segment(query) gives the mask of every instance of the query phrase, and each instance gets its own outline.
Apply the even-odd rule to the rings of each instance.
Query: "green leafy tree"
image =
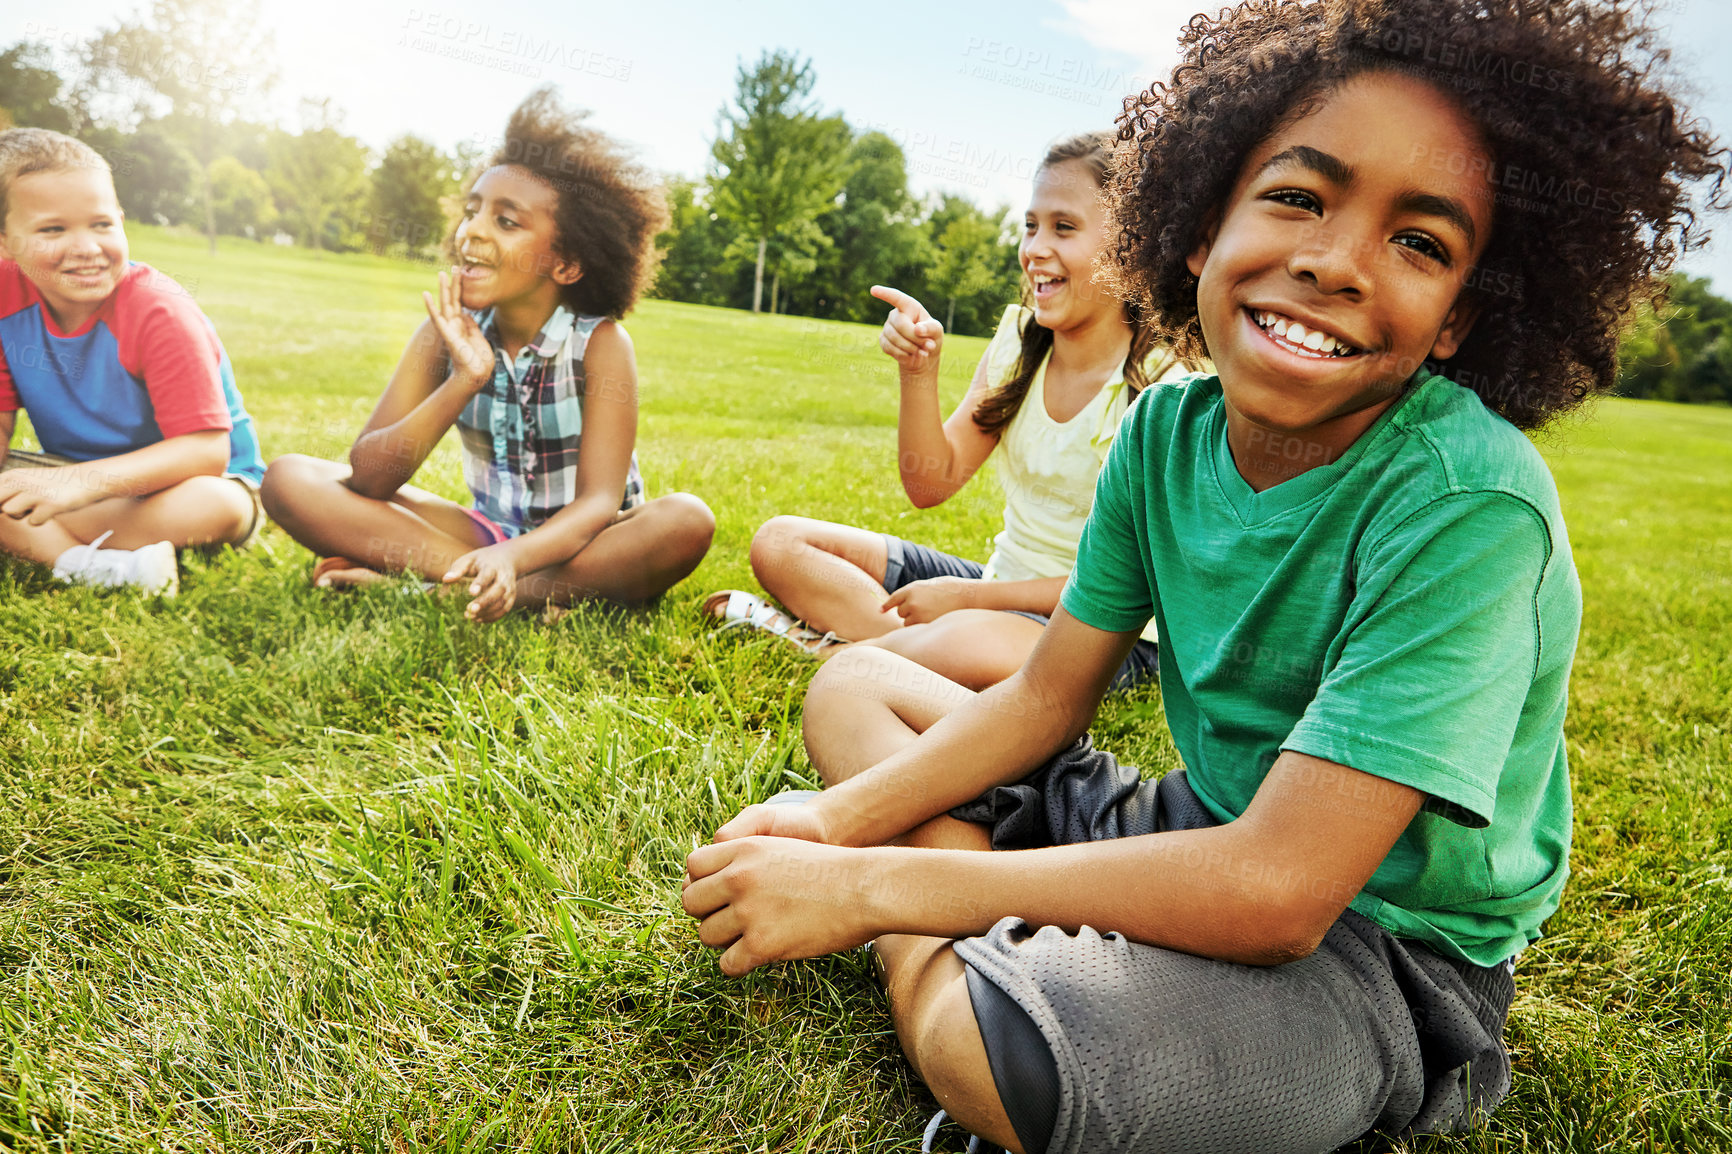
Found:
[[[772,314],[786,310],[781,292],[782,279],[786,275],[792,283],[807,276],[816,268],[818,254],[830,246],[830,239],[814,220],[806,219],[791,223],[766,244],[754,244],[744,237],[737,237],[724,255],[731,264],[738,265],[757,260],[770,277],[769,310]]]
[[[445,207],[458,188],[456,173],[457,162],[430,142],[412,135],[404,135],[390,143],[372,177],[366,234],[368,243],[377,253],[398,248],[414,257],[436,250],[443,237],[447,220]]]
[[[844,158],[850,132],[840,117],[820,117],[809,97],[816,80],[809,63],[781,51],[764,54],[753,68],[738,67],[734,102],[720,111],[720,132],[712,147],[710,184],[714,211],[736,225],[744,242],[755,246],[752,311],[761,311],[764,275],[772,244],[786,234],[802,235],[804,226],[834,206],[845,179]],[[802,259],[797,241],[787,239],[779,250],[785,259]]]
[[[1659,396],[1667,387],[1667,378],[1677,362],[1677,351],[1664,320],[1651,308],[1644,306],[1636,313],[1620,344],[1618,392],[1623,396],[1646,398]]]
[[[847,174],[840,205],[817,220],[830,243],[816,254],[816,268],[789,306],[794,311],[852,321],[880,319],[885,308],[868,294],[872,284],[885,283],[904,288],[917,296],[925,290],[926,269],[933,259],[932,245],[921,223],[918,208],[907,188],[906,159],[898,143],[883,133],[871,132],[854,139],[846,160]]]
[[[651,295],[655,297],[717,306],[737,303],[735,293],[742,281],[742,262],[728,255],[735,250],[736,227],[712,209],[701,183],[677,175],[666,182],[665,194],[670,216],[668,228],[656,238],[656,246],[662,257]]]
[[[292,229],[299,243],[318,249],[343,249],[360,247],[362,220],[369,188],[367,180],[368,150],[361,142],[342,133],[336,126],[329,102],[307,102],[303,109],[305,125],[298,135],[279,131],[270,139],[270,162],[265,173],[284,223]]]
[[[0,129],[12,126],[40,127],[76,136],[88,123],[88,112],[75,99],[62,95],[63,81],[55,69],[49,50],[43,45],[21,41],[0,52]]]
[[[1005,237],[1000,223],[1006,212],[990,215],[960,196],[946,196],[930,216],[927,223],[935,254],[926,279],[935,298],[928,306],[945,301],[945,331],[979,335],[991,332],[1003,307],[1017,299],[1021,277],[1015,246]]]
[[[222,155],[210,167],[212,195],[217,228],[221,233],[257,238],[275,226],[278,215],[269,184],[261,173],[248,167],[235,157]]]
[[[199,165],[177,137],[165,131],[158,122],[146,122],[130,135],[110,126],[90,127],[81,137],[109,161],[120,206],[130,219],[146,223],[179,224],[195,218]]]
[[[209,169],[219,154],[224,127],[252,106],[275,81],[272,38],[259,27],[257,0],[153,0],[148,17],[124,21],[93,38],[87,52],[88,67],[104,87],[133,91],[137,108],[149,109],[166,104],[171,122],[188,128],[186,143],[198,161],[205,230],[213,256],[216,251],[216,221]]]
[[[1666,301],[1656,309],[1639,309],[1620,344],[1619,394],[1690,403],[1732,403],[1732,303],[1712,293],[1708,280],[1677,273],[1670,279]]]
[[[1732,334],[1723,330],[1696,355],[1687,368],[1687,394],[1680,399],[1699,403],[1732,402]]]

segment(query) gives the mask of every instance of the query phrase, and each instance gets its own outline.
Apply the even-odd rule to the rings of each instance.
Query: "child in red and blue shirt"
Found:
[[[264,468],[251,419],[242,405],[227,356],[208,319],[179,285],[147,266],[130,262],[122,215],[106,161],[85,144],[45,129],[13,129],[0,136],[0,396],[0,551],[52,566],[61,579],[173,593],[178,584],[175,551],[189,545],[244,544],[263,520],[256,493]],[[28,412],[43,454],[9,449],[19,408]]]

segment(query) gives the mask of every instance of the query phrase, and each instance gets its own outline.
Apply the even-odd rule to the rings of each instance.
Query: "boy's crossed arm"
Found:
[[[110,498],[148,496],[198,476],[222,476],[230,456],[229,431],[220,429],[181,434],[116,456],[52,467],[11,469],[0,474],[0,512],[39,527],[54,518]],[[0,429],[5,445],[0,445],[0,463],[4,462],[15,423],[15,413],[0,414]]]
[[[1018,781],[1084,731],[1117,663],[1138,635],[1097,631],[1060,610],[1022,672],[962,705],[897,754],[802,806],[750,807],[689,858],[684,908],[702,921],[699,939],[723,953],[723,972],[737,975],[764,963],[833,952],[890,932],[959,938],[984,932],[1005,915],[1073,930],[1085,924],[1155,945],[1245,964],[1276,964],[1308,954],[1385,857],[1424,801],[1420,792],[1329,761],[1293,752],[1282,752],[1242,817],[1223,826],[1005,853],[907,848],[882,845],[996,785]]]

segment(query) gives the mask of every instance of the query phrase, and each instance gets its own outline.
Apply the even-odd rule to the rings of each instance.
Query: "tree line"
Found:
[[[80,137],[110,160],[123,209],[137,221],[198,227],[215,253],[218,235],[284,240],[326,251],[360,251],[438,261],[463,180],[481,158],[481,145],[465,141],[449,152],[412,133],[397,137],[379,155],[341,129],[341,113],[327,101],[303,101],[298,132],[263,120],[262,99],[275,82],[272,43],[252,6],[222,0],[154,0],[148,15],[125,20],[75,43],[22,40],[0,52],[0,125],[41,126]],[[733,96],[722,106],[706,172],[665,178],[671,223],[657,241],[663,260],[651,295],[665,299],[852,321],[876,320],[885,309],[867,294],[872,283],[890,283],[918,297],[955,332],[984,336],[1019,290],[1015,221],[1008,205],[988,210],[957,194],[918,199],[909,190],[906,155],[883,131],[861,131],[816,104],[811,64],[777,50],[737,68]],[[1732,403],[1732,303],[1713,294],[1703,279],[1676,275],[1666,305],[1639,313],[1623,343],[1619,390],[1623,395],[1699,403]]]
[[[132,220],[199,228],[215,254],[219,235],[438,261],[463,180],[483,155],[480,143],[464,142],[450,152],[412,133],[399,136],[378,155],[342,129],[342,113],[328,101],[302,101],[298,131],[264,120],[264,99],[276,81],[271,37],[259,27],[255,7],[221,0],[155,0],[147,12],[75,42],[24,39],[0,51],[0,126],[40,126],[81,138],[110,160],[122,206]],[[922,297],[955,332],[986,334],[1019,288],[1014,234],[1004,207],[990,212],[957,195],[917,201],[908,188],[906,156],[896,142],[881,132],[861,132],[814,104],[812,66],[784,52],[770,52],[739,70],[704,174],[668,176],[669,228],[656,240],[664,261],[652,294],[665,299],[863,321],[883,310],[866,292],[874,281],[890,281]]]
[[[81,41],[22,40],[0,51],[0,126],[37,126],[61,131],[91,144],[111,165],[122,208],[134,221],[195,227],[206,234],[214,254],[218,235],[284,240],[326,251],[372,250],[421,257],[433,254],[443,236],[449,203],[474,152],[449,154],[416,135],[401,136],[376,157],[363,142],[341,131],[341,112],[328,101],[302,100],[298,132],[263,120],[264,99],[276,81],[271,37],[258,26],[255,6],[218,0],[155,0],[147,16],[124,20]]]
[[[967,198],[950,194],[919,203],[908,188],[906,156],[898,143],[882,131],[855,131],[841,115],[824,115],[810,96],[816,79],[809,63],[783,52],[768,52],[754,64],[737,68],[733,100],[722,109],[708,171],[701,180],[675,176],[667,184],[671,225],[658,241],[664,258],[653,294],[668,299],[854,321],[880,318],[886,308],[868,295],[872,283],[890,283],[920,298],[954,332],[990,334],[1004,305],[1016,299],[1021,279],[1009,206],[986,212]]]
[[[1707,279],[1676,273],[1671,277],[1667,299],[1658,310],[1642,308],[1621,344],[1619,395],[1689,403],[1732,404],[1732,303],[1712,293]]]

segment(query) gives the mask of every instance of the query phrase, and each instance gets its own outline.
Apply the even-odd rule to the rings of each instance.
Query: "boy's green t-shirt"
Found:
[[[1161,631],[1160,682],[1166,716],[1195,792],[1222,822],[1241,815],[1281,750],[1292,749],[1418,789],[1430,799],[1350,906],[1394,933],[1479,965],[1493,965],[1527,945],[1557,906],[1566,876],[1572,812],[1563,732],[1568,676],[1580,625],[1580,589],[1551,474],[1527,438],[1453,381],[1424,373],[1341,457],[1264,491],[1253,492],[1231,458],[1219,379],[1205,376],[1143,390],[1109,452],[1062,604],[1071,615],[1098,629],[1134,633],[1152,613]]]

